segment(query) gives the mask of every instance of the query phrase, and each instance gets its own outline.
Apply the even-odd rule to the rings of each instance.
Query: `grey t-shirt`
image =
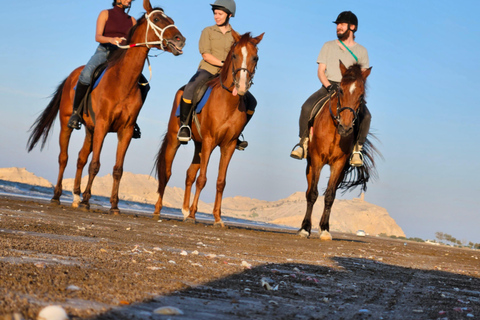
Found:
[[[356,63],[356,60],[348,50],[342,50],[339,46],[336,40],[332,40],[325,43],[322,48],[317,59],[317,63],[322,63],[326,65],[326,71],[325,71],[327,79],[336,82],[340,82],[342,77],[339,66],[339,60],[343,61],[342,62],[347,68]],[[367,49],[356,42],[352,47],[348,47],[356,56],[361,67],[365,69],[369,67],[369,61]]]

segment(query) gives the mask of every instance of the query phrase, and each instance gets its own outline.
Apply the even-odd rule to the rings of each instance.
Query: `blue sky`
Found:
[[[372,71],[368,81],[368,105],[373,116],[371,129],[381,141],[376,143],[385,158],[377,162],[379,179],[370,183],[365,197],[366,201],[384,207],[410,237],[433,238],[436,231],[448,233],[461,240],[480,242],[479,183],[480,175],[476,163],[480,157],[478,138],[480,71],[480,30],[475,26],[479,4],[475,1],[463,1],[461,6],[448,1],[423,2],[413,1],[333,1],[237,0],[237,17],[231,19],[232,26],[240,33],[250,32],[255,36],[266,33],[259,47],[259,64],[251,91],[258,100],[257,111],[244,133],[250,145],[245,151],[234,153],[227,177],[226,197],[238,195],[267,200],[277,200],[306,189],[305,162],[291,159],[289,153],[297,139],[299,109],[307,97],[319,88],[316,59],[323,43],[335,38],[335,26],[332,22],[341,11],[351,10],[359,17],[359,25],[356,41],[368,49]],[[3,3],[0,25],[4,32],[0,46],[0,137],[0,167],[22,167],[53,182],[57,177],[58,138],[59,126],[58,121],[46,149],[26,153],[27,131],[38,115],[45,108],[58,84],[76,67],[85,64],[96,48],[94,38],[96,17],[101,10],[111,7],[111,0],[81,1],[52,0],[43,2],[24,0]],[[214,23],[208,0],[152,1],[152,6],[162,6],[188,40],[183,55],[178,57],[165,53],[151,59],[153,71],[152,88],[138,119],[143,138],[132,141],[123,170],[148,175],[152,172],[154,158],[163,137],[175,92],[193,75],[199,63],[198,40],[202,29]],[[184,187],[185,172],[193,155],[193,144],[179,148],[169,186]],[[101,176],[112,172],[117,137],[111,133],[106,140],[101,159]],[[210,162],[207,186],[200,199],[213,202],[218,161],[218,149]],[[76,158],[85,134],[77,130],[73,135],[66,178],[74,177]],[[136,0],[130,14],[138,19],[143,14],[142,1]],[[323,171],[319,189],[324,189],[329,172],[327,166]],[[359,196],[356,191],[338,198],[349,199]]]

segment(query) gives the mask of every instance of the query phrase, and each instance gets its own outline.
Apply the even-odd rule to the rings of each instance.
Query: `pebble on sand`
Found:
[[[37,320],[69,320],[69,318],[66,312],[61,306],[55,305],[51,305],[44,308],[40,311],[38,315]]]
[[[175,307],[169,306],[164,306],[166,307],[161,307],[154,310],[153,313],[163,315],[182,315],[184,314],[183,311]]]

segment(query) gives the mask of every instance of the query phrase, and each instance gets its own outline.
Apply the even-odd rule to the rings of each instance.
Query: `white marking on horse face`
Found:
[[[242,70],[241,69],[240,74],[239,85],[240,83],[239,90],[237,91],[245,92],[247,89],[247,74],[246,70]],[[248,52],[246,47],[245,46],[241,48],[241,50],[243,57],[241,68],[247,68],[247,64]]]
[[[352,94],[353,94],[356,88],[356,83],[355,82],[353,83],[352,84],[349,90],[351,95]]]

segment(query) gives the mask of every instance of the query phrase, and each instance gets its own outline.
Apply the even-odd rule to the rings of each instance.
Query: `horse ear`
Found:
[[[143,2],[143,6],[146,11],[148,14],[153,11],[152,4],[151,6],[150,0],[144,0]]]
[[[263,39],[264,33],[262,33],[262,34],[252,39],[252,42],[256,45]]]
[[[343,75],[347,70],[347,69],[341,60],[339,60],[339,63],[342,76],[343,76]]]
[[[364,80],[370,75],[371,71],[371,69],[374,67],[371,67],[363,71],[362,72],[362,76],[364,79]]]
[[[234,30],[232,28],[232,35],[233,37],[235,42],[238,42],[241,38],[240,34]]]

